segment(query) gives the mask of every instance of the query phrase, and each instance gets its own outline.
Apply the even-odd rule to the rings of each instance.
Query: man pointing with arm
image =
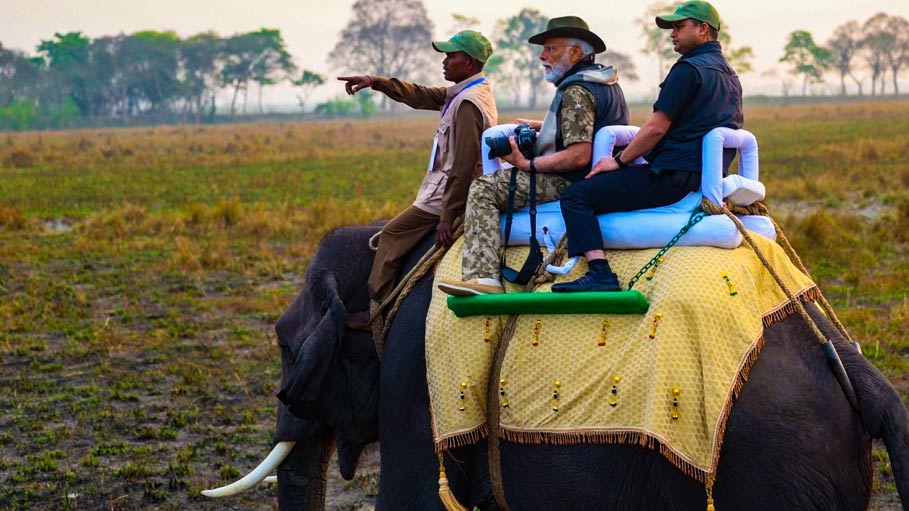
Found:
[[[456,34],[447,41],[432,42],[433,49],[446,55],[442,62],[444,78],[455,84],[448,87],[429,87],[397,79],[364,75],[337,77],[344,82],[347,93],[353,94],[368,87],[383,93],[390,98],[416,109],[440,111],[441,115],[424,178],[414,203],[383,226],[368,283],[369,294],[375,305],[382,302],[392,290],[403,259],[423,237],[436,230],[436,246],[447,247],[452,243],[452,223],[464,210],[469,187],[474,178],[481,174],[481,136],[483,131],[497,123],[497,112],[491,88],[482,71],[486,61],[492,53],[491,43],[479,32],[466,30]],[[364,315],[351,314],[350,326],[367,329]]]

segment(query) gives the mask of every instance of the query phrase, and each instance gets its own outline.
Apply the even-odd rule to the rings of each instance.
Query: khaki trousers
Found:
[[[418,244],[420,240],[435,229],[439,222],[440,217],[422,210],[414,206],[410,206],[387,223],[382,229],[375,258],[368,281],[368,291],[371,298],[379,303],[393,290],[403,260],[412,249]]]
[[[504,169],[493,173],[481,176],[472,183],[469,193],[466,208],[462,268],[462,274],[465,281],[477,278],[489,278],[500,279],[501,218],[500,213],[506,210],[509,180],[512,169]],[[537,204],[558,200],[570,183],[558,174],[548,173],[536,173]],[[523,208],[529,204],[530,173],[518,171],[516,177],[516,191],[514,199],[514,209]]]

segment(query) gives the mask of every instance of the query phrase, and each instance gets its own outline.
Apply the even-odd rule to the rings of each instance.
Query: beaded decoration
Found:
[[[597,345],[601,347],[606,346],[607,331],[611,323],[608,319],[602,319],[601,333]]]
[[[620,376],[616,375],[613,379],[613,383],[610,397],[609,402],[610,406],[614,407],[617,406],[617,386],[621,380]]]
[[[649,336],[650,339],[654,339],[656,335],[656,332],[658,324],[662,317],[663,316],[661,312],[659,312],[655,314],[653,322],[651,328]]]

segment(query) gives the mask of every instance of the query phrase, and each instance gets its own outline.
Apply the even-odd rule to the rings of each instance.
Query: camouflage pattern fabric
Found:
[[[584,142],[592,143],[594,138],[594,114],[596,110],[596,105],[592,93],[584,87],[579,85],[572,85],[565,89],[560,109],[560,127],[563,146],[567,147],[575,143]]]
[[[467,280],[478,278],[500,278],[499,257],[501,242],[501,221],[500,213],[506,210],[509,180],[512,169],[504,169],[499,171],[479,177],[472,183],[468,196],[466,209],[462,269],[462,279]],[[570,182],[556,174],[548,174],[538,173],[536,178],[537,204],[558,200]],[[526,206],[529,202],[530,173],[518,170],[514,203],[515,210]]]
[[[505,169],[491,174],[482,176],[475,180],[471,186],[468,197],[465,217],[464,250],[462,263],[463,281],[479,278],[500,278],[499,257],[501,242],[500,213],[506,210],[510,169]],[[564,147],[581,142],[592,143],[594,135],[594,115],[596,108],[593,96],[585,87],[574,85],[565,89],[560,109],[560,129]],[[558,200],[570,182],[559,175],[537,173],[537,204]],[[530,173],[519,171],[517,175],[514,209],[523,208],[529,204]]]

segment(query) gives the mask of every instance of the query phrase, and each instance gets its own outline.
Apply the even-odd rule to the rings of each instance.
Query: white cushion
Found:
[[[604,249],[630,249],[659,248],[665,246],[689,220],[691,213],[700,202],[700,193],[690,193],[680,201],[672,205],[644,210],[599,215],[598,219],[603,236]],[[722,248],[737,248],[743,240],[734,223],[724,215],[708,215],[688,231],[677,243],[681,246],[712,246]],[[564,235],[566,230],[558,200],[540,205],[537,209],[537,239],[541,245],[546,245],[545,230],[556,242]],[[509,246],[528,245],[530,237],[529,214],[525,208],[514,215]],[[771,221],[764,216],[740,216],[746,228],[775,241],[776,233]],[[501,225],[504,234],[504,214]]]

